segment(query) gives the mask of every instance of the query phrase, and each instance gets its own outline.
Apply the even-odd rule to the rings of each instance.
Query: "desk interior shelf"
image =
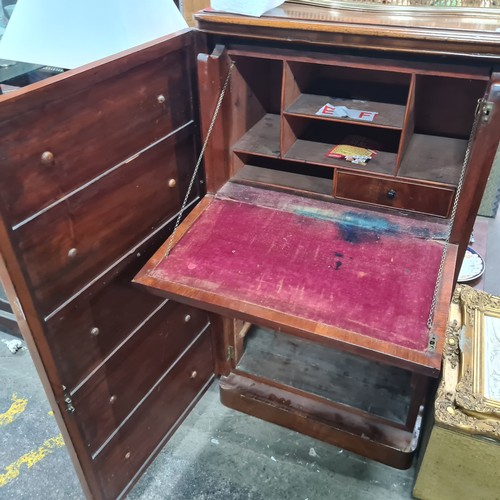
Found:
[[[379,66],[353,57],[341,64],[333,61],[295,60],[289,57],[264,59],[255,66],[256,56],[244,57],[241,52],[235,55],[236,71],[233,81],[232,108],[246,111],[246,124],[233,117],[232,175],[236,180],[259,185],[269,185],[336,198],[338,193],[345,193],[345,172],[360,173],[356,180],[356,195],[351,188],[348,199],[447,218],[462,167],[468,139],[471,132],[476,104],[485,91],[487,76],[478,74],[452,75],[446,66],[434,66],[427,71],[423,66],[399,68],[395,65]],[[349,158],[333,157],[332,149],[339,145],[364,147],[376,152],[367,162],[358,163]],[[355,111],[376,113],[372,120],[348,117],[338,117],[316,114],[327,104]],[[257,157],[276,159],[264,165],[255,161]],[[272,75],[268,90],[262,74]],[[430,187],[436,187],[435,198],[428,195]],[[375,183],[368,184],[369,175],[376,179]],[[325,179],[331,179],[329,191]],[[343,179],[343,186],[338,186],[338,179]],[[402,189],[405,182],[409,183],[408,189]],[[393,185],[385,183],[393,178]]]
[[[238,152],[244,152],[277,158],[280,156],[280,116],[267,113],[253,126],[248,131],[233,147],[233,151]]]
[[[357,99],[341,98],[324,95],[304,94],[300,94],[296,101],[286,108],[286,114],[317,119],[364,124],[368,126],[388,128],[402,130],[406,108],[404,104],[395,104]],[[362,122],[345,118],[322,117],[315,114],[327,103],[331,104],[335,107],[342,106],[367,112],[374,112],[378,115],[373,122]]]

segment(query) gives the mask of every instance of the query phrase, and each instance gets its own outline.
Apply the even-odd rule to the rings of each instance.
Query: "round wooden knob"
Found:
[[[166,100],[164,95],[161,94],[157,96],[157,100],[159,104],[163,104],[165,101]]]
[[[41,157],[41,161],[44,165],[48,165],[54,162],[54,154],[50,151],[46,151],[42,153]]]
[[[177,183],[175,179],[174,180],[173,178],[168,181],[168,185],[170,188],[174,188],[175,187]]]
[[[90,330],[90,334],[95,337],[96,336],[98,336],[100,332],[99,328],[95,327],[94,327]]]
[[[394,199],[396,196],[396,191],[393,189],[392,189],[387,192],[387,198],[390,199]]]

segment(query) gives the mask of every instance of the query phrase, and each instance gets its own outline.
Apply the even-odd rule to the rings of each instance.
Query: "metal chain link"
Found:
[[[434,291],[427,323],[427,328],[431,331],[440,288],[444,271],[444,267],[452,231],[462,189],[469,161],[472,144],[481,116],[481,109],[484,99],[479,99],[477,104],[473,126],[468,142],[466,151],[458,184],[449,222],[447,235],[444,246]]]
[[[229,68],[227,76],[212,117],[212,119],[207,132],[206,137],[201,150],[192,176],[183,202],[172,233],[170,237],[169,242],[165,256],[166,258],[170,253],[172,248],[175,235],[182,219],[182,216],[186,208],[188,200],[202,161],[218,115],[226,92],[229,85],[232,71],[235,64],[233,61]]]

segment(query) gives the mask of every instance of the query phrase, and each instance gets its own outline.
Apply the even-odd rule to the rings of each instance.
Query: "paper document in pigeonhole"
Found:
[[[0,43],[0,58],[30,63],[70,69],[86,64],[185,28],[187,24],[172,0],[71,0],[19,0]]]
[[[251,16],[259,17],[269,10],[281,5],[285,1],[281,0],[250,0],[252,1],[244,0],[211,0],[211,7],[215,10]]]

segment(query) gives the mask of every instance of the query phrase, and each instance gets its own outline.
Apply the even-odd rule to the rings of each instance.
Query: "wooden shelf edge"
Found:
[[[323,121],[337,123],[342,123],[350,125],[357,125],[367,127],[387,129],[388,130],[401,131],[403,126],[395,126],[380,124],[381,123],[368,122],[360,120],[338,118],[322,116],[311,114],[307,114],[294,112],[287,109],[282,113],[286,116],[288,116],[306,119]]]

